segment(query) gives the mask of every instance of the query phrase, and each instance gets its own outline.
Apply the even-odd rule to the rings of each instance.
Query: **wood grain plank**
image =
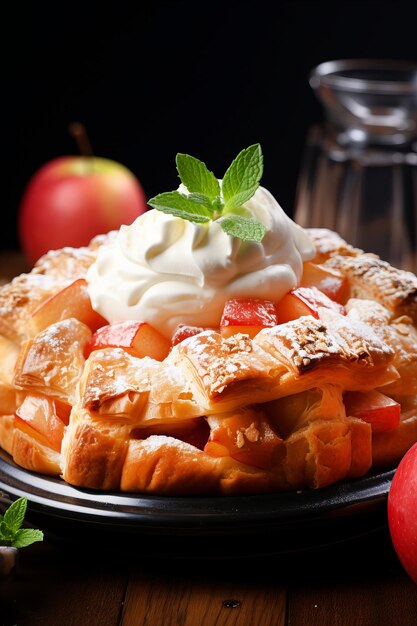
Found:
[[[417,623],[417,587],[406,576],[401,574],[379,580],[367,581],[365,585],[363,581],[348,583],[303,586],[292,590],[290,594],[288,626],[300,626],[307,623],[311,626],[413,626]]]
[[[289,585],[288,612],[288,626],[366,626],[415,626],[417,622],[417,587],[405,573],[395,553],[387,530],[382,530],[373,536],[365,536],[355,543],[349,544],[343,549],[336,546],[323,551],[309,562],[297,576],[294,570],[290,576],[286,574]]]
[[[84,551],[76,547],[64,551],[48,543],[33,545],[21,551],[17,574],[12,580],[0,586],[0,626],[10,626],[18,624],[20,626],[81,626],[86,625],[117,626],[120,617],[127,581],[127,575],[110,564],[100,560],[99,556]]]
[[[219,575],[215,576],[211,567],[211,577],[196,577],[191,574],[176,576],[174,572],[167,574],[134,573],[130,576],[124,607],[121,626],[172,626],[176,625],[187,626],[246,626],[250,625],[275,626],[284,626],[286,610],[286,590],[284,585],[277,585],[272,582],[268,584],[256,584],[251,575],[246,583],[233,575],[229,578],[221,574],[224,565],[219,565]],[[190,569],[195,572],[195,566],[190,563]]]

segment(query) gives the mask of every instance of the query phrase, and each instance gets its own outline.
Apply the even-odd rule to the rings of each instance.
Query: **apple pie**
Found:
[[[167,495],[248,494],[319,488],[344,480],[363,476],[372,470],[393,467],[417,438],[417,278],[411,273],[394,268],[377,257],[350,246],[335,233],[324,229],[307,230],[317,250],[316,257],[304,263],[302,283],[275,303],[276,318],[265,316],[256,324],[225,322],[210,328],[182,325],[170,341],[148,323],[123,323],[117,330],[92,308],[85,275],[100,249],[115,233],[94,239],[87,248],[52,251],[40,259],[31,271],[0,287],[0,445],[18,465],[31,471],[58,477],[72,485],[90,489]],[[265,307],[258,299],[251,307]]]

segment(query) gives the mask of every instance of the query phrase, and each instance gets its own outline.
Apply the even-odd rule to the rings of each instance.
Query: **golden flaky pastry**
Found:
[[[199,330],[169,348],[161,361],[118,345],[91,347],[91,336],[105,321],[91,308],[85,275],[99,247],[115,234],[97,238],[86,248],[54,251],[42,257],[31,272],[20,276],[0,289],[0,445],[17,463],[28,470],[61,477],[70,484],[91,489],[174,495],[261,493],[324,487],[335,482],[365,475],[374,468],[393,467],[417,438],[417,278],[349,245],[331,230],[311,229],[310,234],[318,250],[312,266],[344,283],[342,307],[319,306],[316,310],[250,335],[238,332],[227,337],[217,328]]]

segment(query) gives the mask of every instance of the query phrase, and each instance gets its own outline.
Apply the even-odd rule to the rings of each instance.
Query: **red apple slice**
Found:
[[[169,341],[151,325],[145,322],[137,321],[126,321],[111,325],[107,325],[100,328],[93,334],[85,349],[86,358],[93,350],[118,347],[122,348],[134,356],[142,358],[148,356],[156,360],[161,361],[168,355],[171,345]]]
[[[103,317],[93,310],[88,292],[87,283],[85,279],[78,279],[57,293],[43,301],[32,311],[31,320],[31,325],[35,333],[38,333],[52,324],[62,320],[73,317],[84,323],[93,331],[107,323]]]
[[[312,262],[305,262],[303,266],[303,275],[300,283],[300,287],[316,287],[331,299],[339,303],[343,304],[347,299],[349,288],[348,280],[335,270],[323,267]]]
[[[237,298],[230,299],[225,303],[220,325],[220,331],[223,337],[227,338],[237,333],[244,333],[253,338],[260,330],[266,327],[271,327],[278,324],[278,318],[275,303],[269,300],[253,298]]]
[[[283,445],[282,439],[275,433],[264,414],[248,409],[243,409],[238,412],[221,416],[208,416],[207,420],[211,428],[209,440],[204,448],[205,453],[215,457],[230,456],[238,461],[257,468],[267,469],[273,466],[278,449]]]
[[[370,424],[373,433],[377,433],[395,429],[400,422],[401,408],[400,404],[376,390],[372,390],[367,392],[349,392],[345,393],[343,399],[346,410],[346,415],[359,418]]]
[[[172,346],[176,345],[184,340],[189,337],[194,336],[205,330],[203,327],[192,326],[184,324],[179,324],[176,329],[172,337],[171,342]]]
[[[130,433],[130,438],[143,440],[153,435],[165,435],[190,444],[202,450],[207,443],[210,433],[209,425],[204,417],[188,419],[182,421],[173,421],[170,423],[154,424],[150,426],[134,428]]]
[[[26,395],[25,399],[16,411],[16,415],[15,426],[30,436],[35,438],[42,444],[59,452],[61,448],[62,439],[64,434],[65,424],[58,416],[55,402],[49,398],[33,395]]]
[[[335,310],[341,314],[345,314],[345,310],[343,306],[335,302],[315,287],[299,287],[292,290],[281,299],[277,304],[278,315],[280,323],[284,323],[302,316],[311,315],[318,319],[319,316],[319,309],[323,307]]]
[[[222,457],[231,456],[229,448],[222,444],[217,441],[208,440],[204,447],[204,452],[213,457]]]

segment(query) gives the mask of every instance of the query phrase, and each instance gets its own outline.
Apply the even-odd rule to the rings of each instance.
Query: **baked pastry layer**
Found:
[[[355,248],[330,231],[316,229],[310,232],[318,250],[314,263],[331,268],[347,280],[348,287],[344,312],[321,307],[316,317],[310,314],[260,331],[253,339],[243,332],[226,338],[216,329],[205,329],[173,346],[163,361],[137,356],[120,346],[85,351],[97,323],[87,302],[72,302],[70,297],[63,308],[52,299],[84,277],[100,246],[113,235],[94,239],[88,248],[49,252],[31,270],[0,289],[0,444],[18,464],[29,470],[59,476],[72,485],[94,489],[174,495],[263,493],[286,490],[323,487],[338,481],[364,475],[374,468],[393,466],[417,439],[417,278]],[[386,395],[401,406],[401,421],[394,428],[378,433],[370,423],[346,411],[345,393],[367,394],[373,390]],[[86,298],[82,281],[76,293]]]

